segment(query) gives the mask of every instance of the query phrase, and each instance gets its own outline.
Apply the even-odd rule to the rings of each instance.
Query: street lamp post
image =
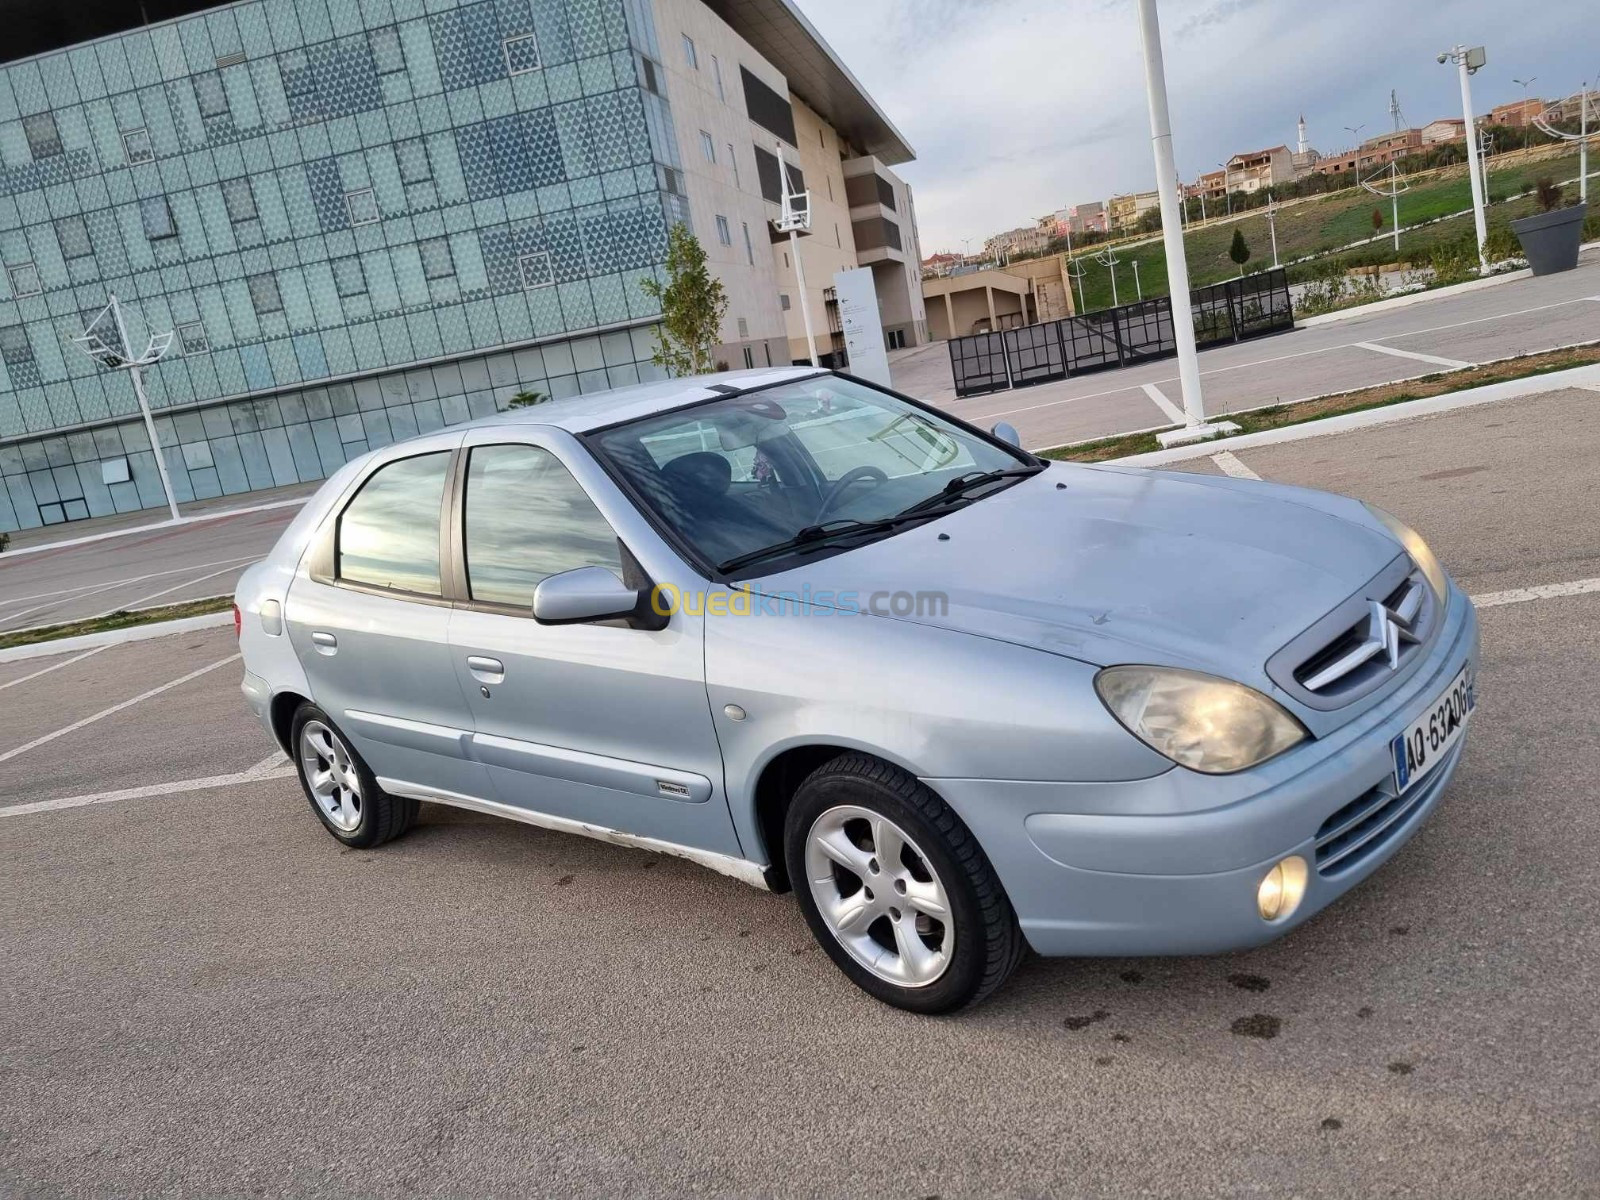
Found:
[[[1570,142],[1577,141],[1579,149],[1579,202],[1587,205],[1588,195],[1588,144],[1590,137],[1588,123],[1589,95],[1588,80],[1584,80],[1580,95],[1580,132],[1576,135],[1556,129],[1547,116],[1543,114],[1533,118],[1533,123],[1541,132],[1554,139]]]
[[[1083,289],[1083,269],[1082,264],[1074,259],[1071,240],[1071,230],[1070,225],[1067,230],[1066,273],[1076,279],[1079,299],[1078,312],[1082,313],[1086,308]]]
[[[1116,257],[1114,248],[1108,246],[1105,250],[1094,256],[1098,262],[1108,267],[1109,271],[1113,298],[1113,308],[1119,305],[1115,268],[1122,261]]]
[[[1152,143],[1168,274],[1172,324],[1185,416],[1185,428],[1157,435],[1163,445],[1200,440],[1239,428],[1231,423],[1206,424],[1197,354],[1184,238],[1178,215],[1179,200],[1175,184],[1177,178],[1156,0],[1138,0],[1139,25],[1143,52]]]
[[[1476,122],[1472,104],[1469,77],[1486,63],[1485,48],[1457,45],[1437,56],[1438,63],[1454,62],[1457,66],[1465,124],[1464,129],[1474,214],[1474,222],[1480,262],[1480,273],[1487,272],[1486,225],[1483,182]]]
[[[776,151],[783,191],[782,214],[776,224],[779,230],[788,232],[810,362],[813,367],[819,366],[812,320],[808,302],[803,264],[799,244],[799,233],[810,228],[809,193],[796,193],[792,191],[781,143],[776,143]]]
[[[1137,299],[1142,302],[1142,285],[1140,281],[1138,260],[1136,258],[1131,261],[1136,284]]]
[[[1532,83],[1537,80],[1537,76],[1524,79],[1513,77],[1513,82],[1522,86],[1524,90],[1524,104],[1522,114],[1522,123],[1524,131],[1524,149],[1529,143],[1528,127],[1531,121],[1527,113],[1527,106],[1529,98],[1529,89]]]
[[[1273,266],[1276,270],[1280,267],[1275,225],[1277,205],[1275,196],[1270,196],[1266,214],[1269,225],[1273,258]]]
[[[99,365],[112,369],[127,369],[142,416],[171,518],[175,522],[180,516],[142,380],[143,369],[159,361],[169,348],[174,336],[172,331],[151,335],[144,352],[136,358],[132,353],[119,303],[115,294],[111,294],[108,303],[89,324],[82,335],[72,339],[74,345]],[[115,333],[116,345],[112,344],[95,331],[109,316],[111,326],[105,334]]]

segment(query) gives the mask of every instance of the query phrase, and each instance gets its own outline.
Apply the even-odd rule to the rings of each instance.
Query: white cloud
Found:
[[[910,141],[919,159],[898,169],[916,189],[924,252],[954,248],[1066,205],[1153,186],[1154,176],[1135,8],[1132,0],[1062,3],[1043,0],[796,0]],[[1413,125],[1461,112],[1455,72],[1435,64],[1434,55],[1455,42],[1488,43],[1490,65],[1473,80],[1478,111],[1523,95],[1511,77],[1537,75],[1536,92],[1563,95],[1600,73],[1600,11],[1591,0],[1548,0],[1509,11],[1491,0],[1435,0],[1425,5],[1386,0],[1163,0],[1161,14],[1179,170],[1188,179],[1236,151],[1293,142],[1298,113],[1306,113],[1314,146],[1329,152],[1352,141],[1344,126],[1364,125],[1362,137],[1388,127],[1389,88],[1397,89],[1404,114]]]

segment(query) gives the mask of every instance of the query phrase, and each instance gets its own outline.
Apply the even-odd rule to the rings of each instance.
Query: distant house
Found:
[[[1521,128],[1530,125],[1534,118],[1542,114],[1547,106],[1544,100],[1534,97],[1499,105],[1492,109],[1486,119],[1488,124],[1509,126]]]
[[[1249,193],[1294,181],[1296,175],[1292,155],[1287,146],[1280,145],[1269,148],[1236,154],[1227,163],[1226,186],[1229,191]]]
[[[1420,129],[1420,142],[1423,147],[1463,139],[1465,135],[1465,120],[1460,118],[1446,118],[1433,121]]]
[[[1141,216],[1146,212],[1159,206],[1159,197],[1156,191],[1145,192],[1112,196],[1107,203],[1107,212],[1110,229],[1121,231],[1137,228]]]

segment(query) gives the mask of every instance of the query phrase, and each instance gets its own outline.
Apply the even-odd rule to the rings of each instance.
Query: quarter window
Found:
[[[340,516],[337,532],[336,578],[343,581],[431,596],[441,596],[439,530],[440,514],[451,457],[450,452],[440,452],[394,461],[372,474]]]
[[[477,447],[471,451],[464,500],[464,544],[469,590],[474,601],[531,609],[537,583],[552,575],[586,566],[600,566],[622,574],[620,548],[614,531],[579,484],[554,454],[528,444]]]

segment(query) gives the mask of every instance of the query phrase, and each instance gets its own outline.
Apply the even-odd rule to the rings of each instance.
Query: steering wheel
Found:
[[[885,471],[873,465],[862,465],[850,469],[832,484],[822,500],[813,522],[820,524],[835,504],[852,485],[868,480],[872,481],[875,485],[887,482],[888,477]]]

